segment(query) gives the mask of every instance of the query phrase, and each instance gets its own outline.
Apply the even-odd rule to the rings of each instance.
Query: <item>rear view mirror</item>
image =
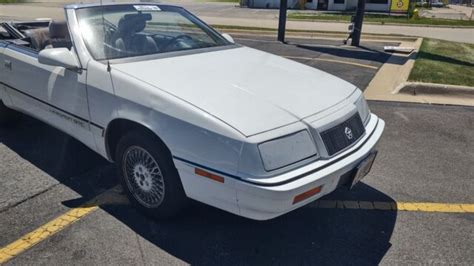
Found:
[[[79,64],[77,59],[75,55],[71,51],[66,48],[54,48],[50,49],[45,49],[40,51],[38,57],[39,63],[47,65],[56,66],[60,66],[69,69],[75,70],[79,68]]]
[[[228,41],[232,43],[235,43],[234,39],[228,34],[227,33],[223,33],[222,36]]]

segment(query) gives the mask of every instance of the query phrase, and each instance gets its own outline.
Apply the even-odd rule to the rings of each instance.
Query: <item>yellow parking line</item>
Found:
[[[98,205],[107,204],[124,204],[128,201],[116,192],[117,188],[114,188],[101,194],[94,199],[80,207],[72,209],[64,214],[52,220],[4,247],[0,249],[0,264],[4,263],[37,244],[62,230],[77,221],[89,214],[98,208]],[[454,213],[474,213],[474,204],[432,203],[398,202],[366,201],[323,200],[318,200],[310,206],[323,209],[343,209],[366,210],[395,211],[431,212]]]
[[[4,263],[37,244],[50,237],[86,216],[96,210],[99,205],[122,204],[128,203],[128,200],[119,193],[121,189],[118,185],[98,195],[91,200],[76,208],[74,208],[25,235],[19,239],[1,248],[0,249],[0,264]]]
[[[337,63],[352,65],[366,68],[378,70],[378,67],[370,65],[353,62],[341,60],[332,59],[318,58],[307,57],[291,56],[282,56],[289,59],[293,59],[310,60],[321,61]]]
[[[316,201],[313,205],[313,207],[320,208],[340,208],[349,209],[372,210],[381,210],[386,211],[390,210],[395,211],[403,211],[426,212],[460,213],[474,213],[474,204],[452,203],[432,203],[400,202],[391,202],[369,201],[349,201],[327,200]]]
[[[98,208],[98,206],[85,206],[81,207],[75,208],[45,224],[33,231],[25,235],[19,239],[4,247],[0,249],[0,264],[4,263],[9,260],[40,242],[55,234],[90,213]]]

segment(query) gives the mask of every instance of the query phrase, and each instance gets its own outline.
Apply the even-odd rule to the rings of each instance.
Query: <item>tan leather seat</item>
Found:
[[[42,50],[47,46],[50,44],[49,32],[49,28],[36,28],[38,29],[33,29],[25,30],[24,33],[26,36],[30,38],[31,47],[38,51]]]
[[[133,54],[141,54],[154,53],[158,51],[158,47],[152,37],[141,34],[138,34],[145,29],[147,20],[151,20],[151,16],[148,17],[143,15],[131,14],[127,14],[119,20],[118,25],[117,37],[115,41],[115,47],[119,49],[122,53],[126,55]]]
[[[70,49],[72,46],[72,44],[68,28],[66,21],[58,21],[52,20],[49,25],[49,36],[52,48],[66,48]]]

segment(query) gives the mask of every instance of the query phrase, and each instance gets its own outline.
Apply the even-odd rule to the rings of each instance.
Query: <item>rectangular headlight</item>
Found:
[[[265,170],[269,171],[284,167],[297,162],[316,155],[317,151],[314,143],[308,131],[304,130],[299,132],[262,143],[258,146]]]
[[[370,110],[368,104],[363,95],[361,95],[355,104],[357,108],[361,118],[365,126],[367,124],[370,113]]]

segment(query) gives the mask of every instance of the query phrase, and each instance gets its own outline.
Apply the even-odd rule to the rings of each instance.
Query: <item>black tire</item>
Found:
[[[0,126],[7,126],[12,125],[19,120],[20,116],[19,113],[5,106],[1,100],[0,101]]]
[[[133,205],[145,214],[154,218],[162,219],[175,216],[186,206],[187,200],[177,170],[174,165],[171,154],[164,144],[155,136],[147,132],[133,131],[123,136],[119,141],[116,151],[115,159],[121,184],[127,196]],[[147,158],[149,154],[155,161],[138,159],[136,158]],[[152,173],[157,171],[154,163],[156,163],[161,174]],[[142,164],[143,161],[147,161],[148,165]],[[163,191],[159,190],[163,186]],[[158,194],[163,193],[161,197]]]

